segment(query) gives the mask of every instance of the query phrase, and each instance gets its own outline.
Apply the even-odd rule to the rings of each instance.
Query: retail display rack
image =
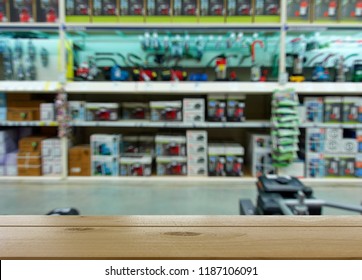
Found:
[[[289,63],[287,46],[289,33],[301,34],[307,32],[315,33],[340,31],[351,32],[360,32],[360,22],[312,22],[289,22],[287,18],[287,1],[281,0],[280,5],[280,22],[267,23],[253,22],[247,23],[243,22],[197,23],[146,23],[142,22],[132,23],[115,22],[111,23],[84,22],[80,23],[74,23],[66,21],[66,12],[65,1],[59,1],[59,18],[57,23],[0,23],[0,32],[20,32],[27,31],[52,32],[57,33],[60,41],[59,54],[59,68],[58,79],[51,81],[0,81],[0,91],[9,94],[26,93],[49,94],[56,94],[60,91],[64,91],[68,96],[85,94],[89,96],[101,93],[112,95],[126,95],[133,94],[141,96],[152,95],[167,96],[171,91],[173,95],[182,96],[221,94],[237,94],[251,96],[270,95],[277,89],[293,88],[298,94],[312,96],[347,95],[362,96],[362,82],[309,82],[295,83],[289,82],[286,74],[291,67]],[[148,31],[152,32],[156,30],[177,32],[188,30],[208,31],[212,30],[225,31],[231,30],[243,32],[276,32],[279,37],[278,71],[279,75],[275,81],[267,82],[249,82],[245,81],[215,82],[172,81],[160,82],[137,82],[129,81],[125,82],[109,81],[70,81],[67,77],[67,52],[66,39],[68,31],[79,34],[83,32],[115,32],[119,31],[136,32]],[[237,123],[219,122],[180,123],[157,122],[121,121],[113,122],[101,121],[69,122],[70,127],[93,127],[146,128],[178,128],[182,129],[197,128],[243,129],[250,128],[263,128],[267,129],[271,127],[270,120],[249,120]],[[59,180],[63,179],[76,181],[89,180],[145,180],[150,178],[126,177],[67,177],[67,156],[68,152],[67,137],[62,137],[62,166],[63,174],[58,177],[31,177],[32,180]],[[59,124],[55,121],[0,121],[0,127],[13,126],[53,127]],[[308,123],[302,123],[299,128],[339,128],[362,129],[362,124]],[[182,180],[231,182],[254,181],[252,177],[227,178],[223,177],[182,177]],[[360,182],[360,179],[331,179],[322,178],[318,179],[304,179],[313,181]],[[171,177],[151,177],[152,180],[180,180],[179,176]],[[0,177],[0,180],[28,180],[28,177],[13,177]]]

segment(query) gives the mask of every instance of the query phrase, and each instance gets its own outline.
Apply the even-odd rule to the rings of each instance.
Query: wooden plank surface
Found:
[[[177,216],[111,217],[50,217],[32,216],[14,217],[0,217],[0,259],[162,259],[362,259],[362,217],[358,216],[354,217],[265,217],[195,216],[181,217]]]

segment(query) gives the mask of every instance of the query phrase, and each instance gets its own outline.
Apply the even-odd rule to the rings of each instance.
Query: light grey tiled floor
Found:
[[[28,214],[41,215],[56,207],[77,207],[83,215],[172,215],[238,215],[239,209],[238,202],[239,198],[249,198],[255,201],[256,195],[256,189],[254,183],[216,182],[207,183],[193,182],[158,182],[145,180],[141,181],[124,183],[118,182],[83,182],[79,183],[69,182],[46,182],[40,183],[0,182],[0,215],[24,215]],[[350,184],[341,186],[328,184],[329,186],[318,184],[308,184],[315,187],[315,197],[336,202],[358,205],[362,202],[362,185]],[[325,214],[351,214],[353,213],[325,208]]]

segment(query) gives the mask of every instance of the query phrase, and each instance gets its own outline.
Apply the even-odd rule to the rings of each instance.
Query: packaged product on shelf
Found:
[[[287,5],[287,15],[288,21],[296,22],[303,21],[308,21],[310,20],[311,8],[311,1],[309,0],[288,0]]]
[[[61,157],[43,157],[42,162],[42,175],[45,176],[58,176],[62,174],[62,168]]]
[[[275,169],[272,165],[272,160],[271,151],[272,147],[271,140],[271,136],[262,134],[249,134],[248,141],[248,147],[247,151],[248,161],[251,167],[251,173],[253,177],[257,177],[262,175],[271,174],[275,174]]]
[[[337,0],[315,0],[314,3],[314,20],[317,21],[321,21],[325,22],[332,21],[336,21],[338,18],[339,1]]]
[[[31,137],[26,137],[19,140],[19,152],[39,152],[39,154],[42,150],[42,141],[46,138],[44,137],[39,137],[33,136]]]
[[[306,97],[304,98],[305,116],[306,114],[305,122],[310,123],[310,122],[315,123],[322,123],[324,119],[324,105],[323,98],[317,97]]]
[[[341,149],[341,153],[350,154],[356,154],[358,151],[358,143],[356,139],[354,139],[344,138],[340,143]]]
[[[190,164],[190,166],[199,165],[203,164],[206,165],[207,165],[208,160],[207,155],[207,153],[199,153],[197,154],[188,154],[187,159],[188,164]]]
[[[208,99],[207,113],[209,121],[222,122],[226,121],[226,97],[221,95],[216,95],[214,96],[209,96]]]
[[[356,174],[355,167],[356,157],[355,155],[347,154],[341,154],[339,158],[339,176],[342,177],[355,177],[355,172]]]
[[[18,175],[21,176],[41,176],[42,174],[42,162],[41,153],[40,149],[36,148],[33,150],[29,149],[25,144],[25,146],[19,145],[19,151],[17,157]],[[39,145],[34,145],[38,148],[40,144],[41,146],[41,141],[39,141]],[[36,143],[34,140],[32,143]]]
[[[139,139],[139,151],[141,154],[154,155],[155,153],[155,138],[154,136],[140,135],[138,141]]]
[[[207,163],[205,164],[196,164],[189,166],[188,164],[187,171],[187,175],[190,176],[207,176],[208,174],[208,172]]]
[[[118,15],[117,8],[117,0],[93,0],[93,16],[114,16]]]
[[[152,157],[150,156],[122,156],[120,159],[120,176],[150,176],[152,171]]]
[[[8,1],[4,0],[1,0],[0,3],[0,23],[8,22],[9,21],[8,8]]]
[[[36,11],[37,17],[37,21],[40,22],[54,23],[58,22],[58,12],[59,0],[37,0]]]
[[[356,136],[358,147],[358,153],[362,153],[362,129],[360,129],[356,131]]]
[[[252,0],[228,0],[227,3],[228,7],[227,10],[227,14],[230,16],[251,16],[252,14]]]
[[[225,168],[226,176],[243,176],[244,150],[244,146],[243,148],[240,144],[230,143],[231,144],[227,143],[225,146],[226,164]]]
[[[324,113],[325,111],[324,118],[324,122],[329,123],[338,123],[342,122],[342,98],[340,97],[325,97],[324,102]]]
[[[156,156],[185,156],[186,154],[186,138],[185,136],[165,135],[156,135],[155,140],[156,152]]]
[[[151,115],[151,121],[182,121],[182,102],[180,101],[151,101],[150,103]]]
[[[325,164],[324,154],[314,153],[307,153],[306,158],[306,177],[311,178],[321,178],[325,177],[326,173]]]
[[[328,177],[336,177],[340,176],[340,169],[339,171],[340,164],[340,160],[339,155],[333,155],[327,154],[324,156],[325,164],[325,176]]]
[[[145,6],[144,6],[146,2],[142,0],[120,0],[120,15],[123,16],[143,16],[145,13]]]
[[[157,169],[157,174],[158,176],[171,175],[187,175],[187,159],[186,157],[178,156],[158,156],[156,157]]]
[[[255,3],[255,15],[260,16],[276,16],[280,14],[280,1],[278,0],[256,0]]]
[[[44,139],[42,142],[42,156],[49,157],[60,157],[62,156],[61,149],[61,140],[58,138],[47,138],[49,139]]]
[[[225,148],[224,144],[212,143],[210,143],[208,149],[208,170],[209,176],[226,176],[226,167]]]
[[[341,141],[343,138],[343,129],[339,128],[326,128],[325,131],[325,139],[328,140],[332,140]]]
[[[355,162],[355,176],[358,177],[362,177],[362,153],[358,154],[357,154]]]
[[[71,176],[90,176],[91,174],[90,170],[91,166],[91,157],[90,146],[88,145],[80,145],[69,148],[68,155],[68,175]]]
[[[359,105],[361,99],[359,98],[361,97],[343,97],[342,113],[343,115],[342,119],[344,123],[358,123]]]
[[[54,121],[55,119],[55,108],[53,103],[44,103],[40,104],[40,120],[45,121]]]
[[[92,176],[118,176],[119,170],[119,158],[114,156],[92,156],[91,161],[91,172]]]
[[[199,13],[198,1],[196,0],[174,0],[173,3],[173,15],[176,16],[189,16],[187,17],[193,16],[197,16]]]
[[[207,176],[208,158],[208,152],[207,131],[191,130],[187,130],[186,134],[187,142],[187,173],[190,176]]]
[[[207,131],[201,130],[187,130],[186,134],[188,146],[190,144],[200,144],[206,147],[207,147],[207,139],[208,141],[207,135]]]
[[[240,122],[245,121],[245,96],[241,96],[237,95],[235,96],[227,96],[227,105],[226,109],[227,115],[227,121],[232,122]]]
[[[121,104],[122,112],[122,119],[125,120],[149,120],[150,118],[149,108],[149,104],[145,102],[124,102]]]
[[[324,153],[325,149],[326,135],[326,131],[325,129],[317,128],[307,128],[306,131],[306,147],[307,153],[311,152],[312,153]]]
[[[42,164],[42,160],[41,153],[39,152],[20,152],[19,150],[17,157],[17,165],[20,166],[26,166],[28,165],[33,166],[37,166]]]
[[[1,130],[0,133],[0,155],[3,155],[16,150],[17,148],[17,144],[16,140],[17,138],[17,131],[14,129],[9,129],[5,130]]]
[[[187,98],[183,99],[183,118],[184,122],[204,122],[205,120],[205,100],[200,98]]]
[[[91,154],[94,156],[113,156],[118,157],[120,155],[122,139],[122,135],[114,134],[115,135],[107,134],[93,134],[90,139],[91,145]]]
[[[89,6],[89,0],[66,0],[66,15],[69,16],[88,16],[91,14],[91,10]]]
[[[42,170],[41,165],[35,165],[19,166],[18,164],[18,172],[17,170],[18,176],[41,176],[42,174]]]
[[[123,145],[122,143],[123,149],[122,154],[136,154],[140,153],[139,148],[139,137],[137,136],[125,136],[121,139],[123,140]]]
[[[41,101],[8,101],[7,116],[7,120],[14,121],[29,121],[40,120],[40,104],[44,102]]]
[[[7,118],[7,107],[6,94],[2,93],[0,93],[0,121],[5,121]]]
[[[119,118],[118,113],[119,115],[119,104],[115,103],[86,103],[86,116],[87,121],[117,121]]]
[[[150,16],[170,16],[171,14],[171,1],[169,0],[148,0],[147,3],[147,15]]]
[[[358,103],[358,122],[361,123],[362,123],[362,99],[361,97]]]
[[[201,16],[224,16],[225,14],[225,4],[224,0],[208,0],[206,1],[202,1],[201,0],[200,5],[201,13],[200,11]]]
[[[10,3],[10,21],[13,22],[21,22],[23,23],[34,22],[34,13],[35,15],[34,6],[34,1],[36,0],[20,0],[18,1],[9,1]]]
[[[341,8],[341,21],[347,21],[345,22],[356,21],[361,21],[362,19],[362,1],[360,0],[344,0],[340,2]]]
[[[84,101],[68,101],[68,107],[69,113],[71,120],[76,121],[85,121],[86,119],[86,102]]]

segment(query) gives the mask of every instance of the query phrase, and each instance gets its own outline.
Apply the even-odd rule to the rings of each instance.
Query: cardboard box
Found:
[[[358,123],[359,111],[359,107],[360,97],[343,97],[343,106],[342,110],[343,114],[343,122],[346,123]]]
[[[16,108],[14,107],[10,108],[10,106],[7,110],[7,120],[12,121],[32,121],[39,120],[40,118],[40,113],[39,108]]]
[[[72,121],[85,121],[86,119],[86,102],[84,101],[68,101],[68,106],[69,114],[71,118]]]
[[[355,163],[356,159],[355,155],[341,155],[339,159],[339,176],[342,177],[355,177],[356,170],[355,169]]]
[[[37,165],[39,166],[18,166],[18,176],[41,176],[42,174],[42,170],[41,165]]]
[[[156,158],[157,170],[157,176],[174,175],[187,175],[187,159],[186,157],[178,156],[159,156]]]
[[[332,155],[326,154],[324,158],[325,160],[325,176],[328,177],[339,177],[340,175],[340,169],[339,171],[340,165],[340,160],[339,155]]]
[[[124,102],[121,104],[122,112],[122,119],[125,120],[149,120],[150,118],[150,114],[149,103],[143,102]]]
[[[183,108],[184,112],[205,112],[205,100],[202,98],[184,98],[183,101]]]
[[[40,104],[40,120],[45,121],[54,121],[55,119],[55,108],[53,103],[44,103]]]
[[[304,100],[305,113],[306,119],[305,117],[305,122],[310,123],[322,123],[324,119],[324,102],[323,98],[317,97],[305,97]]]
[[[119,157],[121,149],[121,142],[122,136],[118,134],[93,134],[90,139],[92,155],[99,156],[112,156]]]
[[[337,140],[331,139],[333,140],[326,140],[325,145],[325,152],[331,154],[337,154],[341,152],[342,152],[343,149],[342,144],[342,140]]]
[[[119,172],[119,158],[114,156],[92,156],[91,161],[91,171],[92,176],[118,176]]]
[[[120,160],[120,176],[150,176],[152,172],[152,157],[150,156],[135,156],[129,157],[121,157]]]
[[[68,175],[71,176],[90,176],[91,174],[90,170],[91,166],[91,155],[90,146],[88,145],[78,145],[80,146],[75,146],[70,148],[68,152]]]
[[[151,117],[151,121],[182,121],[182,102],[180,101],[152,101],[150,103]]]
[[[26,137],[19,140],[19,152],[38,152],[40,153],[42,149],[42,140],[46,139],[44,138],[46,137],[38,137],[32,136],[34,137]]]
[[[156,135],[155,139],[156,149],[156,156],[185,156],[187,151],[186,148],[186,138],[185,136],[163,135]]]
[[[187,160],[188,164],[189,165],[191,166],[204,164],[206,166],[208,161],[207,154],[205,153],[203,154],[190,154],[187,156]]]
[[[362,20],[362,2],[359,0],[344,0],[340,2],[341,8],[341,21],[350,22],[352,21],[357,22]]]
[[[124,136],[123,139],[123,149],[122,153],[125,154],[144,154],[153,155],[155,151],[155,143],[154,136]]]
[[[341,152],[347,154],[354,154],[358,153],[358,143],[356,139],[350,139],[344,138],[339,145],[341,146]]]
[[[343,118],[342,109],[342,98],[340,97],[325,97],[324,102],[324,122],[327,123],[338,123],[342,122]]]
[[[90,102],[86,103],[86,120],[89,121],[117,121],[119,118],[119,104],[115,103],[88,103]]]
[[[20,166],[38,166],[42,165],[42,158],[40,152],[19,152],[17,158],[17,165]]]
[[[225,168],[226,168],[225,148],[224,144],[214,143],[210,143],[208,149],[208,172],[209,176],[226,176],[226,172]]]
[[[196,111],[192,112],[190,111],[186,111],[185,113],[184,111],[183,118],[184,122],[188,123],[201,122],[205,122],[205,116],[204,118],[205,113],[200,111]]]
[[[232,96],[227,96],[226,106],[227,117],[227,121],[232,122],[241,122],[245,121],[245,96],[239,95],[234,96],[230,95]]]
[[[311,0],[288,0],[287,5],[287,15],[288,21],[297,22],[310,21],[311,17],[311,11],[312,5]]]
[[[271,136],[262,134],[249,134],[248,141],[248,149],[247,160],[249,164],[251,171],[253,177],[257,177],[266,174],[275,174],[277,170],[273,167],[272,163],[271,150],[272,152]]]
[[[43,175],[46,176],[60,176],[62,173],[62,159],[59,157],[43,157],[42,172]]]
[[[221,95],[212,95],[208,97],[207,108],[207,112],[208,120],[211,121],[218,122],[222,122],[226,121],[226,97]]]
[[[243,168],[244,158],[243,160],[244,153],[244,149],[240,144],[230,143],[226,144],[225,145],[226,164],[225,167],[226,176],[242,176],[243,174]]]
[[[338,17],[339,5],[339,1],[333,0],[314,0],[314,20],[316,21],[329,22],[333,22],[337,21]]]
[[[325,139],[328,140],[332,140],[341,141],[343,138],[343,129],[339,128],[326,128],[325,131],[326,135]]]

